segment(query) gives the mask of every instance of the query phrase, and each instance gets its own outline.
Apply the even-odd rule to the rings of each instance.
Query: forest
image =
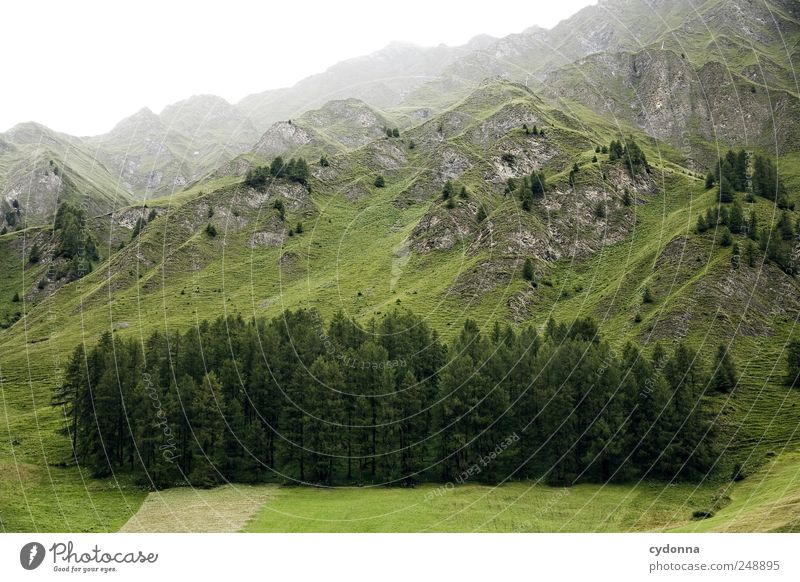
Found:
[[[669,354],[658,344],[649,357],[630,344],[616,354],[589,318],[560,324],[551,319],[542,330],[497,326],[483,331],[470,319],[448,345],[414,313],[397,310],[361,325],[339,313],[326,324],[315,310],[288,311],[273,319],[218,318],[182,332],[154,332],[144,340],[105,332],[94,346],[77,345],[52,403],[63,411],[63,430],[72,444],[73,461],[98,476],[126,472],[151,489],[190,484],[206,488],[225,481],[410,486],[423,481],[446,482],[468,478],[489,483],[505,479],[539,479],[552,484],[663,479],[701,480],[713,470],[717,459],[712,393],[732,390],[736,383],[735,364],[722,347],[713,366],[704,366],[695,351],[679,343]],[[480,462],[480,472],[469,470]]]

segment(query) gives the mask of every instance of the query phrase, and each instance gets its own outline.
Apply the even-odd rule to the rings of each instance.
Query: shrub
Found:
[[[530,258],[526,258],[523,267],[522,275],[524,280],[531,282],[535,279],[535,273],[532,260]]]

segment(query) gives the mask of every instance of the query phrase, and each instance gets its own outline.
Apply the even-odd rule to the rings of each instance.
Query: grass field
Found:
[[[693,522],[680,527],[677,531],[696,532],[751,532],[755,531],[800,532],[800,451],[782,454],[766,465],[754,475],[723,493],[723,502],[728,504],[712,518]]]
[[[0,532],[116,532],[139,508],[146,496],[146,492],[111,479],[97,480],[81,474],[78,470],[2,461],[0,465]]]
[[[324,488],[230,485],[210,490],[180,489],[150,494],[139,511],[120,531],[204,531],[295,532],[601,532],[658,531],[702,532],[711,531],[800,531],[800,451],[784,453],[743,481],[726,485],[707,483],[700,485],[686,484],[640,483],[633,485],[580,485],[568,488],[557,488],[531,483],[510,483],[495,487],[477,484],[451,485],[424,484],[415,488]],[[693,520],[693,511],[715,511],[713,518]]]
[[[562,532],[659,530],[689,521],[693,508],[706,505],[713,495],[715,487],[669,486],[642,484],[635,486],[618,486],[580,485],[569,488],[558,488],[522,483],[513,483],[495,487],[470,484],[451,488],[429,484],[412,489],[361,489],[327,490],[304,488],[282,488],[273,503],[268,503],[246,526],[246,531],[257,532]]]

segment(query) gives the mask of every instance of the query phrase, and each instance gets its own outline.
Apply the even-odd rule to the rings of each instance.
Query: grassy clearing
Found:
[[[179,532],[196,533],[219,532],[233,532],[241,530],[247,521],[266,503],[274,499],[276,487],[272,486],[228,485],[209,490],[185,488],[177,488],[149,494],[138,511],[119,531],[126,533],[157,532]]]
[[[591,532],[670,531],[690,532],[725,531],[761,532],[770,531],[800,532],[800,450],[779,455],[769,464],[743,481],[722,487],[708,482],[702,485],[643,483],[632,485],[580,485],[570,488],[559,488],[523,483],[512,483],[494,487],[471,484],[451,488],[427,484],[413,489],[379,488],[320,489],[291,487],[277,489],[274,501],[267,503],[244,528],[250,532]],[[693,511],[712,509],[716,511],[714,518],[693,520]]]
[[[281,488],[274,502],[267,504],[244,529],[251,532],[584,532],[659,530],[690,521],[692,508],[706,505],[713,494],[714,487],[672,486],[641,484],[636,486],[608,485],[580,485],[567,489],[519,483],[498,486],[466,485],[453,488],[425,485],[412,489],[341,489]]]
[[[723,503],[728,503],[711,518],[681,526],[675,531],[694,532],[800,532],[800,450],[777,456],[755,474],[721,493]]]
[[[496,487],[470,484],[449,488],[428,484],[413,489],[387,488],[337,489],[281,488],[274,502],[267,504],[246,526],[245,531],[257,532],[586,532],[659,530],[690,521],[692,508],[705,506],[713,495],[714,487],[709,485],[698,488],[689,485],[665,486],[658,484],[641,484],[634,486],[582,484],[568,489],[521,483],[512,483]]]
[[[68,469],[2,461],[0,465],[0,532],[116,532],[140,506],[146,494],[138,489],[112,479],[97,480],[81,474],[77,469]]]

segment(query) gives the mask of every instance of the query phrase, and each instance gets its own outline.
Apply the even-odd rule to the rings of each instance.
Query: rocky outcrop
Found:
[[[282,121],[274,124],[263,134],[252,150],[257,154],[269,159],[278,156],[287,156],[302,146],[309,145],[312,141],[312,134],[307,130],[291,121]]]
[[[702,155],[693,142],[693,135],[711,142],[722,142],[722,147],[777,146],[780,151],[787,151],[796,144],[800,126],[800,104],[796,98],[780,90],[766,91],[760,85],[764,79],[754,78],[756,84],[734,72],[720,62],[710,61],[695,69],[685,57],[668,50],[647,49],[636,53],[622,53],[594,55],[549,75],[544,84],[545,92],[554,99],[569,99],[583,103],[602,115],[612,115],[633,124],[655,138],[669,142],[678,148],[688,157]]]

